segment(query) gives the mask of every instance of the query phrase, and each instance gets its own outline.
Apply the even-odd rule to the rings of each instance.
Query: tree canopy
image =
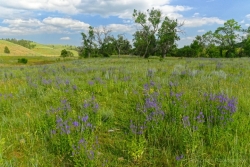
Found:
[[[171,19],[163,14],[159,9],[152,8],[144,12],[135,9],[132,14],[134,21],[137,26],[137,30],[133,34],[132,44],[126,39],[124,34],[119,34],[115,37],[112,33],[112,29],[105,27],[94,27],[90,26],[88,33],[81,33],[82,37],[83,45],[78,48],[79,55],[83,57],[91,57],[102,56],[107,57],[111,55],[131,54],[147,58],[153,55],[164,58],[166,56],[193,57],[233,57],[250,56],[250,27],[243,29],[239,23],[232,19],[226,21],[223,26],[219,27],[214,31],[210,31],[206,32],[202,35],[197,35],[190,45],[185,46],[179,49],[176,41],[180,40],[180,34],[183,33],[182,27],[185,23],[181,23],[176,19]]]

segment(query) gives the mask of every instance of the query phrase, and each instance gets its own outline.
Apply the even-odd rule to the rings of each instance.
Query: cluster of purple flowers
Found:
[[[47,120],[51,120],[54,122],[52,126],[51,135],[52,142],[55,141],[57,147],[66,147],[71,146],[67,149],[71,151],[73,157],[77,159],[81,158],[86,157],[90,160],[94,159],[96,150],[98,144],[97,139],[94,144],[93,139],[96,121],[95,117],[99,106],[96,101],[94,96],[90,99],[84,101],[80,108],[78,108],[79,112],[75,113],[76,109],[73,109],[70,102],[66,99],[62,99],[59,107],[55,108],[51,108],[48,112],[49,119]],[[59,141],[60,145],[57,145]]]
[[[232,117],[235,112],[236,112],[237,108],[237,99],[233,97],[234,98],[229,98],[229,97],[222,93],[220,94],[213,94],[207,95],[209,94],[204,94],[206,101],[209,104],[208,111],[206,111],[206,116],[208,124],[213,125],[226,125],[228,121],[229,122],[233,121]]]
[[[141,135],[149,127],[153,125],[151,124],[157,124],[164,118],[165,114],[163,110],[162,111],[162,106],[160,102],[159,93],[155,91],[154,92],[150,92],[151,89],[156,89],[156,87],[155,83],[151,81],[149,84],[145,84],[144,87],[145,96],[143,104],[137,104],[136,110],[139,115],[140,118],[136,121],[130,120],[130,130],[135,134]]]
[[[230,98],[224,94],[204,94],[204,99],[205,97],[204,103],[201,103],[200,110],[197,114],[194,114],[194,116],[193,120],[188,116],[183,116],[182,120],[184,127],[188,127],[192,124],[204,124],[208,126],[206,127],[220,126],[224,126],[228,123],[233,121],[233,114],[236,112],[237,108],[237,102],[236,98]]]

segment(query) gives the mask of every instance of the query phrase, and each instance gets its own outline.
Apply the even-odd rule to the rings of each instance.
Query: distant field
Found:
[[[31,50],[21,46],[4,40],[0,40],[0,56],[42,56],[42,54]],[[10,54],[8,54],[4,53],[4,49],[6,45],[9,48],[10,52]]]
[[[61,54],[61,50],[65,49],[70,51],[75,55],[73,56],[78,56],[78,55],[77,51],[73,50],[68,46],[62,45],[44,45],[36,43],[35,42],[36,46],[34,49],[31,49],[35,52],[42,54],[46,56],[59,56]]]
[[[56,57],[30,57],[30,62],[35,61],[41,62],[52,60],[50,64],[39,65],[29,64],[20,66],[10,61],[16,61],[17,57],[2,56],[1,60],[3,65],[0,69],[0,123],[0,166],[7,167],[15,166],[26,167],[32,166],[71,167],[168,167],[247,167],[250,163],[250,146],[249,142],[250,130],[250,77],[250,58],[226,59],[184,58],[167,58],[160,61],[157,57],[146,59],[130,56],[103,58],[77,59],[72,61],[56,61]],[[9,62],[8,67],[4,66],[5,62]]]
[[[65,49],[71,51],[76,57],[78,56],[78,52],[74,50],[73,51],[74,46],[60,45],[45,45],[37,43],[35,43],[36,45],[36,47],[32,49],[29,49],[21,46],[4,40],[0,40],[0,56],[46,56],[55,57],[59,57],[61,53],[61,50]],[[6,46],[9,48],[10,52],[10,54],[8,54],[4,53],[4,47]]]

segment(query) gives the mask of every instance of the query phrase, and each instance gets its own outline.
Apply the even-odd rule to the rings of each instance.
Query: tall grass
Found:
[[[38,66],[10,67],[1,68],[0,86],[0,108],[1,116],[0,139],[0,166],[116,166],[248,166],[250,162],[248,157],[250,149],[249,140],[250,125],[249,113],[250,83],[248,77],[250,73],[249,62],[248,58],[236,59],[181,59],[167,58],[162,61],[153,58],[148,60],[130,57],[126,58],[88,59],[70,61]]]

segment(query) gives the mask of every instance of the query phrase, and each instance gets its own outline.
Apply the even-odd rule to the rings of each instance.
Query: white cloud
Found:
[[[201,14],[198,13],[194,13],[192,17],[197,17]]]
[[[246,18],[250,20],[250,14],[249,14],[245,16]]]
[[[109,24],[107,27],[107,28],[112,30],[112,32],[129,33],[133,33],[135,31],[135,27],[132,25],[117,24]]]
[[[190,37],[181,38],[181,40],[187,40],[191,41],[195,39],[196,38],[192,36],[188,36]]]
[[[245,20],[240,21],[241,24],[244,24],[245,22]]]
[[[52,11],[56,11],[64,13],[68,13],[72,14],[77,13],[77,6],[81,4],[81,0],[35,0],[37,1],[31,0],[7,0],[9,1],[5,1],[1,2],[1,6],[8,8],[11,8],[15,10],[37,10]]]
[[[203,29],[196,31],[200,33],[205,32],[205,30]]]
[[[16,34],[24,34],[22,35],[28,34],[32,34],[53,33],[78,33],[87,30],[89,26],[89,24],[87,24],[78,20],[74,20],[70,18],[60,18],[56,17],[56,18],[49,17],[40,21],[37,19],[4,19],[2,23],[8,25],[5,27],[1,27],[1,32],[12,34],[13,32]]]
[[[185,19],[181,19],[180,21],[184,21],[184,27],[197,27],[205,25],[218,24],[222,24],[226,21],[220,19],[216,17],[206,17],[200,18],[196,17],[196,18]]]
[[[153,7],[157,9],[161,9],[164,14],[168,14],[180,12],[192,9],[191,7],[185,6],[179,6],[181,5],[174,6],[170,5],[170,0],[154,0],[156,1],[148,0],[35,0],[37,1],[31,0],[10,0],[6,1],[0,0],[3,1],[0,6],[5,10],[6,15],[12,15],[19,16],[16,14],[22,14],[23,11],[29,12],[40,11],[44,11],[57,12],[67,14],[83,14],[100,15],[105,17],[112,16],[117,16],[120,18],[128,19],[132,18],[132,14],[134,9],[145,11]]]
[[[4,18],[3,23],[8,24],[9,24],[9,27],[36,27],[41,26],[44,24],[39,21],[40,20],[34,19],[27,19],[29,20],[17,19],[12,20],[10,19],[5,19]]]
[[[88,29],[88,28],[90,25],[85,23],[78,20],[74,20],[70,18],[63,18],[55,17],[57,18],[49,17],[44,19],[43,18],[43,23],[45,23],[45,24],[57,27],[68,28],[72,30],[83,30],[81,31]]]
[[[61,38],[59,39],[61,40],[70,40],[70,37],[63,37]]]
[[[14,34],[12,35],[17,34],[21,34],[22,32],[22,31],[17,29],[6,27],[4,27],[0,26],[0,33],[1,35],[5,35]]]

